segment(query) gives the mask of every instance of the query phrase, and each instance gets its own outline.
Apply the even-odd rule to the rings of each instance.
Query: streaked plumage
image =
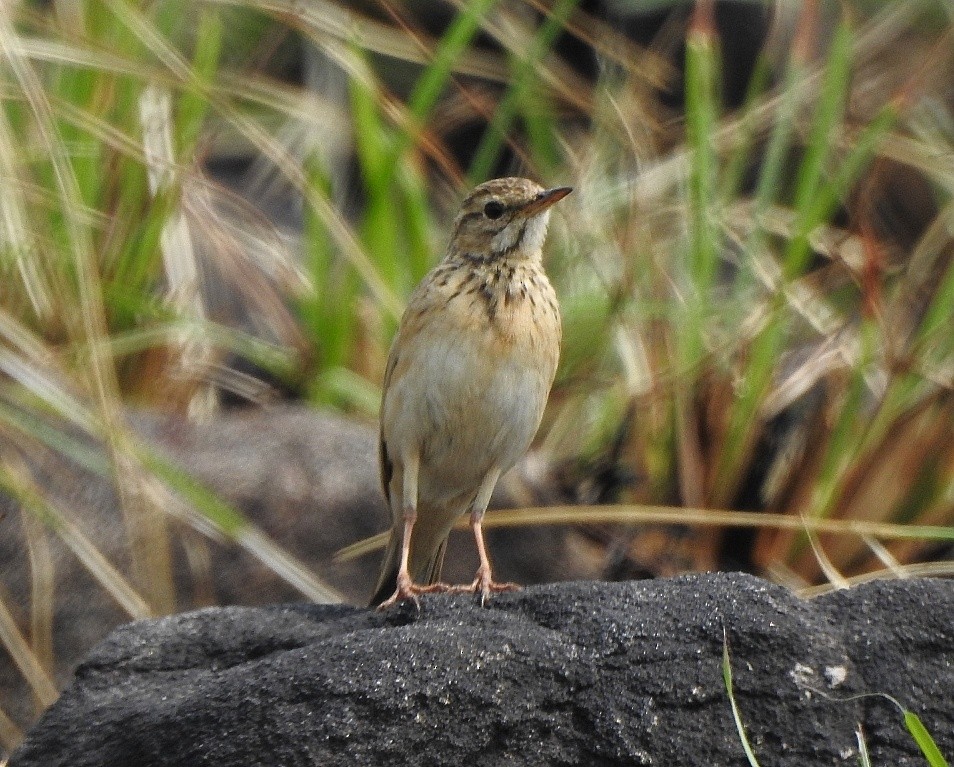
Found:
[[[544,272],[541,253],[551,205],[569,193],[569,189],[545,190],[530,180],[497,179],[478,186],[462,204],[444,260],[428,274],[412,295],[391,349],[384,382],[380,450],[382,483],[395,521],[373,604],[390,604],[425,590],[400,581],[401,546],[406,528],[412,527],[407,564],[411,582],[427,586],[439,580],[447,536],[456,519],[470,512],[480,555],[484,551],[480,524],[496,480],[525,453],[539,425],[558,362],[561,326],[556,296]],[[485,595],[499,587],[490,580],[489,563],[470,587]]]

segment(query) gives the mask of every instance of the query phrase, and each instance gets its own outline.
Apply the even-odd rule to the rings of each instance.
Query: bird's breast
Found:
[[[558,361],[560,338],[560,321],[553,289],[542,273],[534,273],[532,281],[506,286],[473,279],[447,283],[421,307],[410,306],[394,348],[394,368],[383,403],[382,429],[389,448],[419,450],[422,458],[422,492],[428,492],[426,485],[476,483],[493,464],[506,471],[526,450],[539,425]]]

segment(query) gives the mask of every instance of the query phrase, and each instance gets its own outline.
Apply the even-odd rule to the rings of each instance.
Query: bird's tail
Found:
[[[376,607],[389,598],[396,591],[404,526],[399,522],[391,530],[377,585],[368,606]],[[420,546],[412,546],[409,563],[410,575],[415,583],[421,585],[429,585],[439,581],[442,569],[447,542],[446,533],[440,540],[438,545],[419,551]],[[417,537],[418,531],[416,527],[412,539]]]

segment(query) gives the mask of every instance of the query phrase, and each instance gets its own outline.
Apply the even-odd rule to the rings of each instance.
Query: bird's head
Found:
[[[476,187],[464,201],[456,219],[448,251],[451,257],[463,255],[480,260],[539,258],[549,222],[550,207],[573,190],[569,187],[545,189],[535,182],[521,178],[502,178],[488,181]]]

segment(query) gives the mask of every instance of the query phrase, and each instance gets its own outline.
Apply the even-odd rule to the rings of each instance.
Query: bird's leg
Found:
[[[379,605],[378,610],[383,610],[403,600],[412,599],[419,606],[417,597],[413,590],[413,582],[409,573],[409,557],[412,533],[417,514],[417,490],[419,463],[419,456],[415,453],[404,462],[402,474],[402,481],[401,504],[403,519],[403,533],[401,543],[400,563],[396,580],[396,589],[390,598]]]
[[[491,592],[495,593],[518,590],[522,587],[518,584],[513,582],[496,582],[492,580],[491,566],[486,550],[482,529],[483,511],[476,515],[472,514],[472,526],[478,551],[479,565],[475,580],[471,586],[471,590],[475,592],[479,591],[481,595],[481,606],[484,606],[486,600]]]
[[[447,591],[449,587],[441,583],[425,586],[414,584],[409,572],[409,557],[413,530],[417,515],[419,455],[415,454],[405,462],[403,469],[402,496],[403,531],[399,569],[396,580],[396,588],[394,594],[378,606],[377,610],[385,610],[400,601],[411,599],[420,610],[419,594]]]
[[[521,587],[515,583],[497,583],[492,580],[492,571],[483,536],[482,521],[493,491],[501,472],[496,466],[486,474],[471,505],[470,520],[472,529],[475,539],[479,561],[479,566],[474,581],[469,585],[454,590],[480,593],[482,607],[490,593],[515,590]]]

